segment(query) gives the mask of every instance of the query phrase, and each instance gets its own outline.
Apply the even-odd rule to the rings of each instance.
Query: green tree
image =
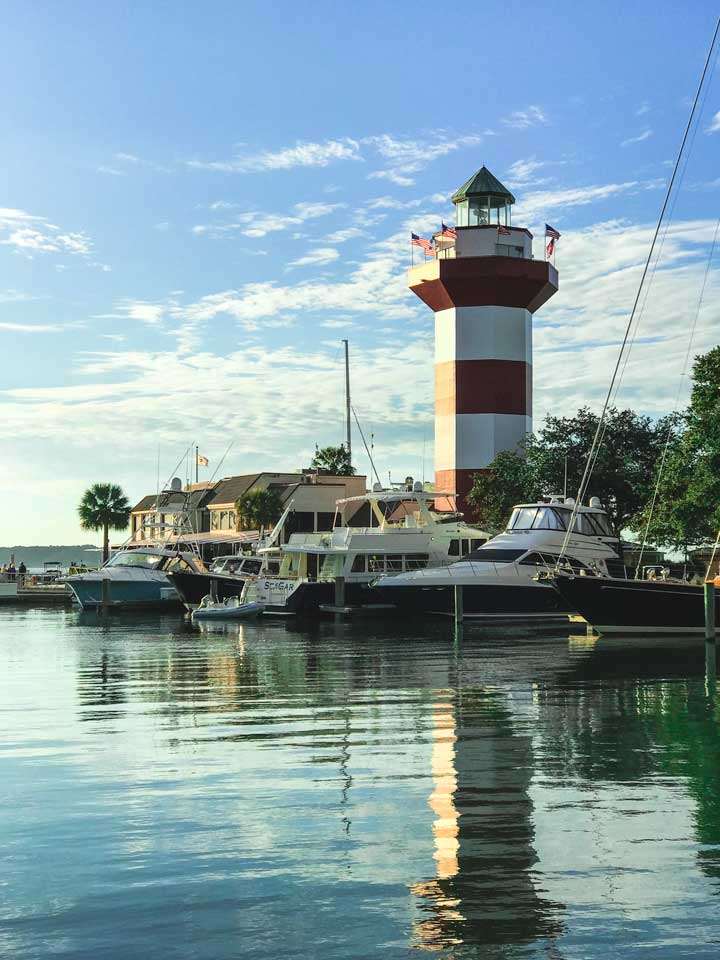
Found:
[[[341,476],[353,476],[357,472],[350,462],[350,456],[347,449],[343,443],[338,446],[329,446],[322,448],[316,448],[315,454],[311,463],[311,468],[324,471],[332,475]]]
[[[269,488],[253,488],[242,495],[235,503],[238,530],[258,530],[262,533],[265,527],[276,523],[283,511],[283,505],[280,495],[276,490]]]
[[[107,561],[109,554],[109,530],[124,530],[128,526],[130,515],[130,504],[119,485],[107,483],[96,483],[86,490],[78,507],[81,527],[86,530],[103,531],[103,563]]]
[[[515,503],[535,500],[543,491],[539,488],[533,462],[519,452],[503,451],[496,456],[488,470],[475,475],[473,485],[468,498],[473,508],[474,519],[482,527],[492,532],[503,528]]]
[[[563,418],[548,416],[539,432],[526,438],[523,451],[500,453],[490,465],[490,474],[477,474],[469,497],[479,517],[495,528],[505,522],[513,503],[535,500],[539,495],[564,494],[565,466],[567,461],[567,495],[574,495],[579,486],[598,423],[598,417],[587,408],[581,408],[575,416]],[[629,410],[610,408],[607,412],[603,437],[586,495],[599,497],[617,534],[630,523],[650,497],[653,473],[660,456],[669,425],[667,418],[655,421]]]
[[[692,372],[693,384],[689,406],[680,425],[669,445],[648,530],[648,539],[686,551],[690,545],[701,545],[714,542],[720,523],[720,347],[716,347],[707,353],[696,357]],[[651,512],[651,497],[635,519],[633,529],[643,535]],[[652,486],[657,482],[659,463],[653,471]]]

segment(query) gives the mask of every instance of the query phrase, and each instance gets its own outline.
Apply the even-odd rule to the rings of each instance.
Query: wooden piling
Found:
[[[336,608],[341,609],[345,607],[345,579],[342,575],[335,578],[335,591],[334,604]]]
[[[101,580],[101,608],[103,613],[107,613],[110,601],[110,578],[103,577]]]
[[[705,638],[709,641],[715,641],[716,632],[715,611],[715,586],[713,581],[706,581],[704,585],[705,626]]]
[[[460,585],[454,585],[454,622],[456,627],[462,627],[463,617],[464,612],[463,607],[463,587]]]

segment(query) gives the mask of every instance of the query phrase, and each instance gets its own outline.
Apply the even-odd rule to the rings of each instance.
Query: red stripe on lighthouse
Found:
[[[435,364],[435,415],[462,414],[510,414],[529,415],[532,407],[532,378],[530,365],[522,361],[484,359],[480,360],[461,360]]]

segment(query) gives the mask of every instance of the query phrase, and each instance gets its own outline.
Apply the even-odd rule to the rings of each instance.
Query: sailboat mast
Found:
[[[345,358],[345,381],[346,403],[346,443],[348,454],[348,462],[352,464],[351,431],[351,409],[350,386],[349,355],[349,340],[343,339]]]

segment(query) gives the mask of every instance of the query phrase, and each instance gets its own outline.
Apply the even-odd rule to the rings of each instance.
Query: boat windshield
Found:
[[[520,507],[513,510],[507,529],[519,530],[524,529],[538,529],[565,530],[567,517],[562,515],[568,511],[560,511],[553,507],[547,506]]]
[[[514,509],[507,526],[507,530],[566,530],[571,512],[567,507],[543,506],[525,506]],[[590,536],[612,537],[613,533],[606,514],[602,512],[584,512],[577,513],[573,526],[574,532]]]
[[[140,551],[121,551],[113,556],[105,565],[109,567],[114,566],[137,567],[152,569],[157,569],[166,558],[162,556],[152,554]]]
[[[527,552],[526,549],[509,549],[480,547],[467,555],[461,562],[468,561],[503,563],[509,563],[513,562]]]

